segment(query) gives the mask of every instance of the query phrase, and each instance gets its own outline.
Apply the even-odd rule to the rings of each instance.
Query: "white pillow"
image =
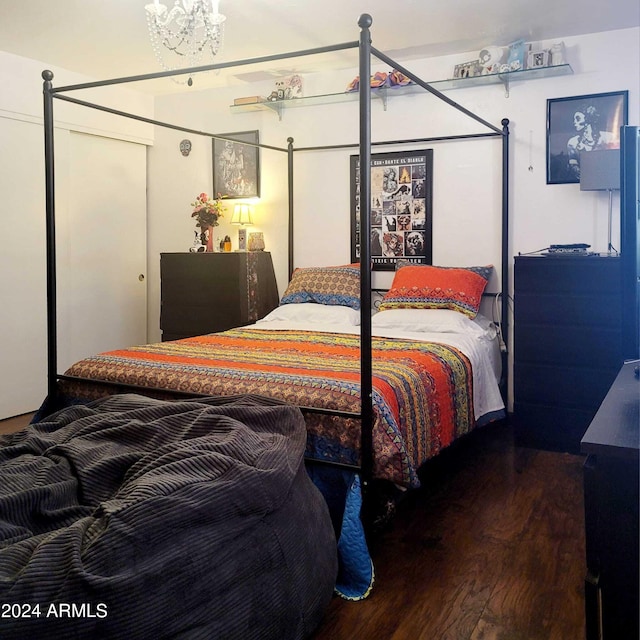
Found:
[[[264,317],[260,322],[282,321],[325,324],[346,324],[352,326],[358,326],[360,323],[360,311],[349,307],[338,305],[327,305],[316,303],[297,303],[293,304],[285,304],[278,307]]]
[[[444,309],[388,309],[375,314],[372,318],[372,328],[388,328],[412,332],[462,333],[493,339],[496,335],[496,328],[491,321],[479,314],[473,320],[457,311]]]

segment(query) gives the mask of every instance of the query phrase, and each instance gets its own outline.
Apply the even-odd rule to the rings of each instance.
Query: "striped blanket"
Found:
[[[358,413],[360,409],[360,373],[359,336],[350,334],[288,330],[275,331],[247,327],[214,334],[108,352],[84,359],[71,367],[65,375],[92,380],[210,396],[253,394],[276,398],[301,407],[318,407]],[[466,356],[453,347],[437,343],[373,337],[374,476],[408,487],[419,486],[417,472],[418,466],[474,427],[471,365]],[[306,413],[308,457],[359,465],[360,424],[358,419]],[[82,401],[115,392],[102,386],[80,381],[63,380],[59,387],[67,402]]]

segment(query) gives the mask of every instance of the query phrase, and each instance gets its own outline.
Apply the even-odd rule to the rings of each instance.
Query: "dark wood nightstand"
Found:
[[[520,445],[578,453],[580,440],[606,394],[622,363],[622,336],[621,262],[619,257],[599,256],[519,256],[515,258],[514,287],[514,412],[516,435]]]
[[[163,341],[172,340],[221,331],[253,323],[278,306],[279,298],[271,256],[270,252],[233,252],[229,253],[162,253],[160,262],[161,282],[161,310],[160,325]]]

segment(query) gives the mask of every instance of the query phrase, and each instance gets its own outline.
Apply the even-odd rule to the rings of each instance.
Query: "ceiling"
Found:
[[[506,44],[521,38],[529,41],[546,40],[640,26],[640,0],[609,0],[604,11],[602,0],[494,0],[490,3],[477,0],[260,0],[220,0],[220,11],[227,16],[224,50],[215,62],[243,59],[354,41],[359,38],[358,17],[365,12],[373,16],[372,35],[374,46],[398,61],[476,51],[489,44]],[[37,60],[97,79],[103,79],[150,73],[161,70],[153,54],[148,37],[144,5],[152,0],[0,0],[0,50]],[[343,53],[313,56],[253,67],[245,67],[207,75],[206,86],[233,85],[253,79],[357,66],[356,57]],[[165,79],[135,86],[156,94],[188,90],[187,86]],[[197,88],[205,87],[198,79]],[[170,6],[173,0],[162,0]]]

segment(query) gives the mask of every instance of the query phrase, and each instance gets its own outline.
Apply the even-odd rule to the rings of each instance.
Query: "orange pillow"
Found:
[[[482,296],[487,284],[487,280],[473,271],[462,268],[437,267],[420,265],[418,266],[404,266],[396,272],[390,289],[385,295],[380,305],[380,310],[409,308],[416,309],[452,309],[474,319],[478,312]]]

